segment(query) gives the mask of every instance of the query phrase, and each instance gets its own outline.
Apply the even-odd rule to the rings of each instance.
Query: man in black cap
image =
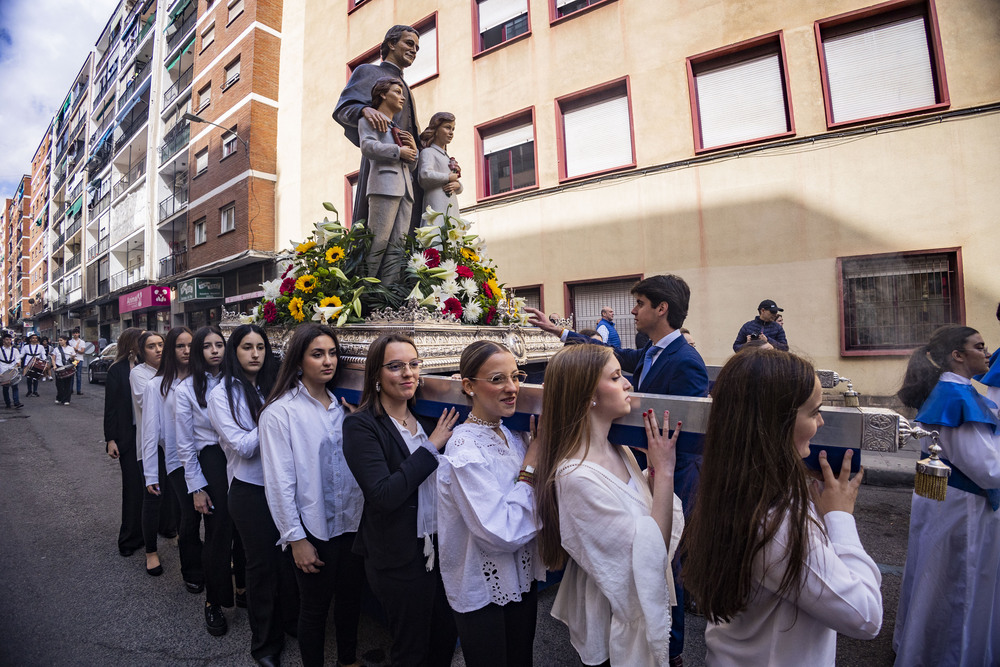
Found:
[[[770,343],[774,348],[787,351],[788,345],[783,327],[776,322],[777,313],[784,311],[772,300],[763,300],[758,307],[758,316],[752,320],[745,323],[741,328],[733,345],[734,352],[739,352],[748,341],[761,339]]]

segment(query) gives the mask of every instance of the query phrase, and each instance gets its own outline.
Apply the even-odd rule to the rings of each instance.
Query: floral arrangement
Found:
[[[339,214],[334,222],[326,219],[314,225],[315,229],[307,240],[297,243],[293,241],[294,250],[290,261],[279,278],[261,284],[264,295],[256,310],[257,320],[269,324],[294,324],[309,320],[341,326],[346,323],[362,321],[362,295],[380,281],[366,275],[366,259],[372,236],[363,223],[356,223],[349,229],[339,223]],[[331,203],[323,203],[326,209],[337,214],[336,208]]]
[[[416,300],[421,306],[439,311],[443,315],[468,324],[495,325],[527,322],[523,298],[508,298],[503,286],[498,281],[495,263],[486,255],[486,245],[482,238],[470,233],[471,221],[429,209],[421,216],[425,224],[403,241],[403,251],[406,258],[406,274],[414,284],[408,298]]]
[[[316,223],[310,237],[301,242],[292,242],[293,250],[286,257],[289,261],[280,277],[261,284],[264,295],[250,319],[270,325],[294,325],[307,320],[340,326],[361,320],[380,306],[398,306],[404,301],[416,302],[420,307],[466,324],[492,325],[527,324],[524,299],[509,296],[498,279],[495,263],[487,257],[484,239],[470,233],[470,221],[428,209],[423,216],[424,225],[412,235],[398,240],[390,250],[396,255],[393,262],[400,270],[398,285],[382,285],[378,279],[367,275],[367,259],[373,236],[360,220],[347,229],[337,218]],[[336,207],[324,202],[324,208],[336,214]]]

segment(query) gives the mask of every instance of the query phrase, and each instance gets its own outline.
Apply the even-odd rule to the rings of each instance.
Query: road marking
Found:
[[[903,573],[903,566],[897,566],[878,563],[877,566],[880,572],[884,575],[893,575],[901,577]]]

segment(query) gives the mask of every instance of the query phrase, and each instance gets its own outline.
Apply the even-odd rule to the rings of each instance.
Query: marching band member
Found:
[[[37,333],[31,333],[28,337],[28,341],[21,348],[20,352],[22,367],[26,372],[30,367],[34,360],[38,359],[44,362],[48,362],[48,355],[46,347],[40,343]],[[38,397],[38,379],[29,376],[25,372],[26,388],[27,390],[25,395]]]

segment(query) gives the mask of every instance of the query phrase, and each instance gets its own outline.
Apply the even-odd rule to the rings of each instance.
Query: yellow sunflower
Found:
[[[300,322],[305,319],[305,314],[303,310],[304,302],[300,297],[293,297],[288,306],[290,315],[297,321]]]
[[[342,306],[342,302],[340,298],[334,295],[325,298],[320,301],[319,306],[322,307],[338,307]]]
[[[501,290],[495,276],[488,279],[487,283],[490,288],[491,292],[497,297],[501,294]]]
[[[306,252],[311,249],[317,245],[315,241],[308,241],[300,244],[296,247],[296,251],[301,254]]]
[[[295,285],[297,289],[305,293],[311,293],[316,287],[318,280],[313,274],[305,274],[297,279]]]
[[[479,261],[481,259],[472,249],[462,247],[460,251],[461,255],[466,259],[475,262]]]
[[[327,262],[331,264],[335,263],[344,258],[345,252],[343,248],[339,246],[335,246],[328,249],[325,256]]]

